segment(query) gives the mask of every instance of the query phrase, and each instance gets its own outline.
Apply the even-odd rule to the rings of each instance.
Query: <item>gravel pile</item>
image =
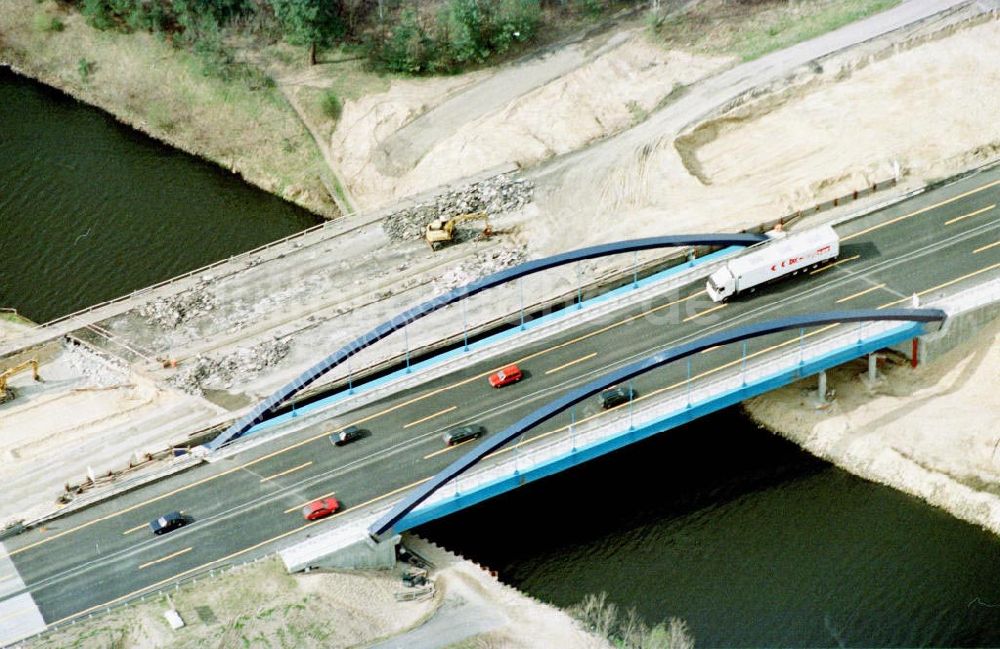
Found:
[[[437,196],[432,203],[423,203],[389,215],[383,219],[382,226],[387,235],[394,241],[422,238],[426,224],[440,217],[449,217],[461,214],[483,211],[491,216],[518,210],[531,200],[533,185],[528,181],[521,179],[513,179],[510,174],[501,174]]]
[[[72,344],[63,344],[63,357],[74,370],[85,379],[85,386],[93,388],[108,387],[127,383],[129,375],[128,370],[111,362],[84,346]]]
[[[442,293],[467,284],[479,278],[522,263],[526,258],[526,252],[521,248],[498,248],[485,253],[480,253],[473,257],[467,259],[460,264],[447,270],[433,282],[437,292]]]
[[[184,322],[213,310],[217,305],[218,301],[215,295],[207,290],[208,281],[201,281],[190,290],[176,295],[160,298],[145,303],[136,308],[139,315],[145,318],[150,326],[172,329]]]
[[[204,389],[228,389],[238,384],[255,377],[268,368],[276,365],[287,356],[290,350],[290,342],[283,340],[274,339],[249,347],[239,347],[231,354],[221,357],[213,357],[201,355],[184,362],[178,371],[167,380],[170,384],[189,394],[202,395]]]

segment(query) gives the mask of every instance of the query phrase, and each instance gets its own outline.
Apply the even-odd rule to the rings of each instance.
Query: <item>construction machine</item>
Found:
[[[0,403],[12,400],[15,396],[13,389],[7,386],[8,379],[20,372],[25,370],[30,367],[33,371],[33,377],[36,382],[42,381],[38,369],[38,363],[37,359],[29,359],[0,373]]]
[[[454,241],[454,230],[457,225],[464,222],[476,220],[484,220],[484,228],[479,237],[487,238],[494,234],[490,224],[488,215],[485,211],[463,214],[449,218],[440,217],[428,223],[425,229],[425,239],[433,251],[440,244],[448,243]]]

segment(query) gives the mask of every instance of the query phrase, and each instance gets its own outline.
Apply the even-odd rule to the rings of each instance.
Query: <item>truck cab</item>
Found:
[[[706,290],[710,298],[715,302],[721,302],[735,293],[736,285],[736,280],[729,268],[724,266],[710,275],[707,281]]]

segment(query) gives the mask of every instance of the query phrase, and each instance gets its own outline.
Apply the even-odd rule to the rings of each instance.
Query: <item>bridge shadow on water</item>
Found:
[[[735,406],[555,476],[531,484],[415,530],[419,534],[499,572],[500,579],[534,596],[562,607],[571,605],[590,593],[607,592],[611,601],[635,609],[651,624],[673,615],[687,620],[699,646],[915,646],[996,646],[1000,635],[1000,593],[1000,540],[900,492],[853,477],[753,423]]]

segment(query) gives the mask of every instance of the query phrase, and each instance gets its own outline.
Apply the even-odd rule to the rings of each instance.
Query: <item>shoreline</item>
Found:
[[[146,32],[101,31],[90,26],[84,16],[73,8],[50,2],[25,4],[10,0],[0,0],[0,64],[12,73],[58,91],[80,103],[95,108],[161,144],[193,156],[236,175],[245,182],[300,207],[326,221],[342,215],[322,179],[329,171],[313,136],[268,71],[256,79],[224,79],[224,72],[195,55]],[[39,17],[51,19],[59,28],[39,28]]]
[[[1000,360],[1000,319],[995,319],[969,340],[929,364],[913,370],[906,364],[894,364],[883,370],[874,388],[867,387],[861,362],[847,363],[828,372],[829,384],[836,396],[825,409],[815,405],[815,376],[744,402],[743,410],[751,420],[851,474],[910,495],[1000,537],[1000,459],[996,450],[1000,425],[1000,398],[990,392]]]
[[[130,119],[116,111],[116,107],[101,101],[99,97],[83,93],[67,84],[59,83],[56,78],[30,71],[0,55],[0,65],[19,77],[30,80],[62,94],[87,107],[99,110],[123,126],[138,132],[164,146],[172,148],[214,165],[222,171],[235,175],[244,182],[260,190],[292,203],[314,215],[318,223],[334,220],[344,215],[331,215],[318,210],[316,205],[297,201],[275,192],[267,187],[264,180],[249,176],[232,161],[227,161],[213,157],[209,152],[199,150],[180,139],[174,139],[153,130],[146,123]]]

